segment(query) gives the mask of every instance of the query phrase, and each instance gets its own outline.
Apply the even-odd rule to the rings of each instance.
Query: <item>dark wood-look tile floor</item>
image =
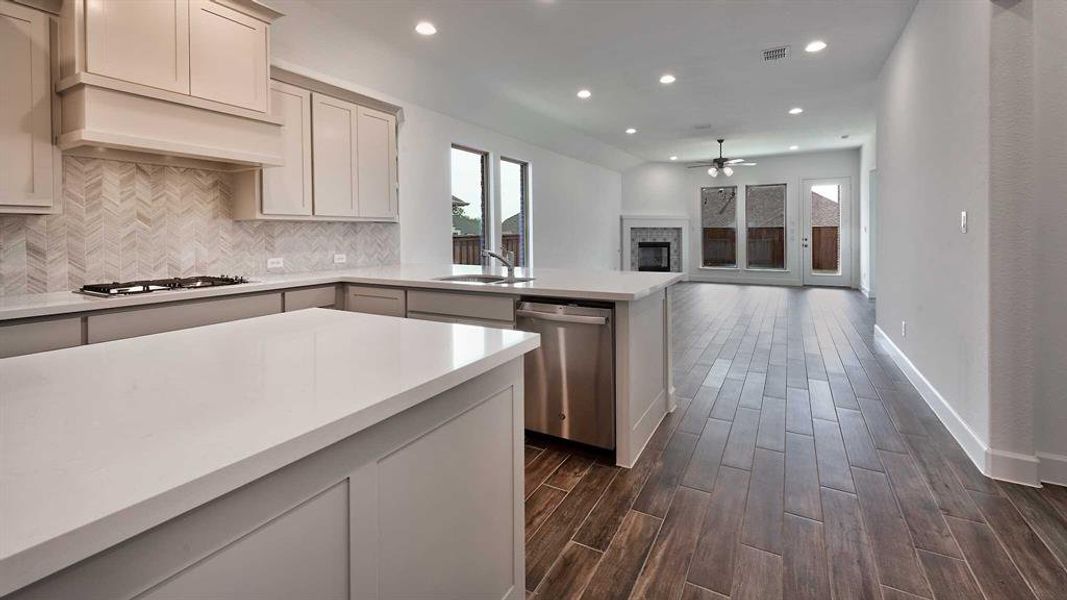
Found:
[[[679,408],[664,419],[634,469],[615,468],[610,454],[529,433],[526,451],[526,595],[539,600],[641,598],[688,599],[710,598],[797,599],[925,598],[930,599],[1067,598],[1067,488],[1052,486],[1036,489],[996,482],[981,475],[887,355],[873,341],[874,305],[858,293],[844,290],[682,284],[673,288],[673,357]]]

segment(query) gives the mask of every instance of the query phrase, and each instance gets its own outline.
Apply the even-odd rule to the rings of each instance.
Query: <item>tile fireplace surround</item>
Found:
[[[622,217],[622,234],[621,238],[623,245],[620,269],[625,270],[638,270],[639,242],[666,242],[670,244],[670,271],[688,273],[688,232],[689,224],[688,219],[679,217],[634,215]]]

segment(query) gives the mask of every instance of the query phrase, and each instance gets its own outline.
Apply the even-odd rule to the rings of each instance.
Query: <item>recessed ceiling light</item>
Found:
[[[421,35],[426,36],[430,36],[436,34],[437,30],[433,23],[426,21],[421,21],[415,26],[415,31]]]
[[[791,145],[790,147],[789,145],[789,150],[794,151],[799,149],[799,146],[797,145]]]
[[[809,53],[815,53],[819,52],[823,50],[827,47],[827,43],[821,40],[814,40],[807,44],[804,50]]]
[[[676,82],[676,77],[673,75],[668,73],[661,76],[659,80],[661,84],[670,84]]]
[[[675,161],[679,158],[678,157],[673,155],[669,157],[670,162],[671,161]]]
[[[581,99],[587,99],[591,97],[591,91],[587,89],[582,89],[577,92],[577,97]]]
[[[626,134],[631,135],[635,134],[637,131],[635,128],[631,127],[632,128],[627,128],[625,131]]]
[[[792,115],[797,115],[802,113],[803,109],[800,107],[793,107],[787,112]]]

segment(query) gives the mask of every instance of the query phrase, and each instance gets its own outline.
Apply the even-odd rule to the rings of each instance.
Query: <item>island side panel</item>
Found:
[[[90,600],[129,598],[160,600],[195,597],[254,597],[258,600],[289,599],[295,597],[381,599],[408,597],[418,589],[432,589],[451,597],[522,598],[524,577],[523,450],[523,371],[521,358],[511,361],[359,433],[11,594],[3,600],[74,598]]]
[[[660,290],[635,302],[616,302],[616,462],[619,466],[632,467],[663,417],[672,409],[670,395],[669,330],[667,326],[669,305],[667,290]]]

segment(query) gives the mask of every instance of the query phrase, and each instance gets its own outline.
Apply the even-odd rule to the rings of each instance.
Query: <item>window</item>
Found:
[[[755,269],[785,269],[786,235],[785,221],[786,211],[786,184],[773,184],[771,185],[751,185],[746,187],[745,196],[747,267]]]
[[[736,185],[726,187],[710,187],[701,189],[702,255],[702,265],[706,267],[736,267],[737,263],[736,255],[737,222]]]
[[[482,264],[481,253],[484,248],[488,233],[485,217],[488,213],[488,153],[458,146],[453,146],[451,150],[451,196],[452,216],[453,264]]]
[[[528,266],[529,241],[527,188],[528,180],[528,164],[510,159],[500,158],[501,246],[504,251],[514,253],[518,266]]]
[[[840,185],[835,184],[817,184],[811,186],[811,267],[813,272],[825,274],[840,274],[840,242],[839,229],[841,217],[840,196]]]

